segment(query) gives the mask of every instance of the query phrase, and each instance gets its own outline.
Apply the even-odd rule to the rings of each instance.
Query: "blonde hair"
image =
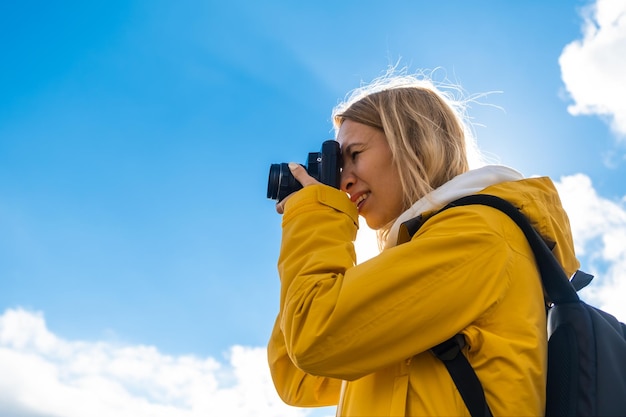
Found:
[[[478,156],[478,153],[469,124],[465,124],[465,102],[455,99],[451,94],[437,88],[432,80],[423,73],[415,75],[389,73],[351,92],[346,100],[335,107],[332,114],[336,134],[344,120],[350,120],[379,129],[385,134],[391,150],[393,163],[398,170],[403,192],[403,203],[406,210],[418,200],[456,176],[469,170],[468,149]],[[379,242],[385,238],[394,221],[378,230]],[[452,86],[455,91],[461,91],[457,87]]]

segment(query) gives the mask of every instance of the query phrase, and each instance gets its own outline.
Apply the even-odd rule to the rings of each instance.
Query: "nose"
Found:
[[[341,176],[340,189],[345,192],[349,194],[350,190],[356,181],[356,179],[353,173],[349,170],[344,167],[341,172]]]

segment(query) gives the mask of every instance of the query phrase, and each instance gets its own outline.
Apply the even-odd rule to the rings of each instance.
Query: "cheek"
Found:
[[[388,197],[391,204],[391,209],[394,213],[394,215],[398,215],[402,213],[406,208],[404,202],[404,195],[402,185],[400,180],[399,175],[395,174],[395,168],[391,168],[390,172],[394,173],[387,178],[388,190]]]
[[[397,208],[396,206],[397,214],[399,215],[408,208],[405,204],[404,201],[404,194],[400,185],[399,183],[398,185],[396,194]]]

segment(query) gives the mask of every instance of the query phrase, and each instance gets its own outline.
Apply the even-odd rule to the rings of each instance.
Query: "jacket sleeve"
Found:
[[[506,241],[498,232],[497,216],[485,216],[485,208],[469,207],[450,209],[424,224],[410,242],[389,249],[356,267],[353,242],[357,226],[357,211],[344,194],[327,186],[318,185],[304,188],[288,201],[283,219],[283,239],[279,261],[279,272],[281,279],[281,308],[277,322],[284,339],[286,353],[294,365],[308,374],[348,380],[353,380],[425,351],[464,329],[498,303],[509,284],[506,265],[510,262],[511,250]]]
[[[286,341],[282,326],[284,319],[284,306],[289,286],[282,277],[282,259],[286,257],[296,263],[302,263],[303,258],[307,258],[306,247],[295,251],[285,246],[289,242],[283,238],[279,263],[279,270],[281,277],[280,311],[274,326],[268,346],[268,360],[273,381],[277,391],[282,400],[288,404],[296,406],[326,406],[338,404],[342,381],[339,379],[310,374],[300,369],[291,358],[287,348]],[[329,187],[321,186],[308,186],[292,196],[288,202],[288,206],[299,205],[301,199],[305,213],[311,210],[316,213],[321,208],[322,212],[331,213],[339,219],[325,219],[341,226],[341,237],[337,234],[333,240],[341,245],[350,245],[356,236],[358,217],[356,210],[344,194]],[[331,265],[324,261],[324,270],[344,270],[355,264],[355,256],[353,248],[341,259],[333,256],[329,258],[338,261]],[[308,222],[306,228],[302,233],[310,233],[315,229],[314,224]],[[352,214],[347,215],[335,210],[333,206],[340,207]],[[286,213],[283,217],[283,224],[289,223],[290,215]]]

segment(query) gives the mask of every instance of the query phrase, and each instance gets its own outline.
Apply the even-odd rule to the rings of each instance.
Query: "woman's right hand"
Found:
[[[293,162],[289,162],[288,166],[292,174],[297,181],[301,183],[303,187],[316,184],[320,184],[320,182],[308,174],[307,170],[301,165]],[[292,193],[276,204],[276,209],[277,213],[282,215],[284,212],[284,207],[287,200],[291,197]]]

